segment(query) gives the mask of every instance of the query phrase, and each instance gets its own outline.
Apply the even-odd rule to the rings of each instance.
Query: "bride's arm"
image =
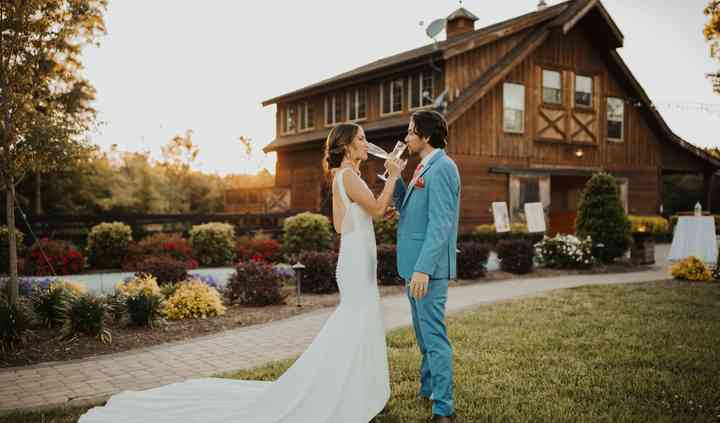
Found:
[[[344,184],[347,188],[347,194],[351,200],[359,205],[372,216],[378,218],[383,216],[390,203],[398,176],[396,175],[391,175],[388,177],[382,192],[376,199],[373,194],[362,181],[359,176],[352,172],[345,172],[343,176]]]

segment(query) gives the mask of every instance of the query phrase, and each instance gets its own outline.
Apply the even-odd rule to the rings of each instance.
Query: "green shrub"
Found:
[[[115,222],[109,223],[105,222],[94,226],[88,235],[86,250],[88,260],[93,267],[98,268],[119,268],[128,252],[128,248],[129,244],[132,239],[131,227],[121,222]]]
[[[154,277],[159,285],[170,283],[174,283],[186,280],[188,276],[187,268],[185,263],[168,256],[161,256],[157,257],[149,257],[138,264],[136,275],[146,274]]]
[[[0,226],[0,273],[9,274],[9,231],[7,226]],[[16,229],[15,232],[16,237],[17,257],[20,258],[24,255],[24,234],[20,231]]]
[[[33,320],[33,314],[31,309],[23,299],[18,300],[14,305],[11,305],[6,295],[0,294],[0,351],[11,350],[19,343],[23,341],[25,336],[32,326]]]
[[[65,320],[64,337],[74,337],[81,334],[99,338],[104,343],[109,343],[112,339],[111,333],[107,327],[107,307],[106,302],[102,299],[89,294],[85,294],[74,298],[70,300],[67,310],[67,316]]]
[[[289,218],[285,219],[283,227],[283,249],[288,254],[296,254],[302,251],[330,251],[333,247],[333,242],[332,227],[327,217],[321,215],[308,212],[304,212]]]
[[[525,274],[533,271],[535,250],[533,244],[525,240],[502,240],[497,245],[497,252],[500,263],[500,268],[504,271],[517,274]]]
[[[194,225],[190,231],[190,243],[194,257],[203,265],[212,266],[225,265],[230,263],[235,259],[236,251],[234,227],[230,224],[214,222],[201,225]]]
[[[594,258],[592,255],[592,240],[589,238],[582,240],[572,235],[566,235],[558,234],[552,238],[546,237],[540,242],[535,245],[536,254],[538,263],[548,268],[561,269],[584,269],[592,267],[594,263]]]
[[[377,276],[378,282],[382,285],[404,285],[404,280],[399,275],[397,269],[397,250],[395,244],[381,244],[377,246]]]
[[[583,239],[589,236],[593,241],[593,256],[603,263],[608,263],[625,254],[631,245],[632,241],[631,234],[631,224],[625,213],[615,178],[607,173],[596,173],[587,183],[580,200],[576,222],[576,233],[579,239]]]
[[[47,288],[39,289],[35,289],[30,296],[30,300],[34,311],[41,324],[49,328],[61,326],[65,321],[68,305],[71,300],[78,295],[73,291],[57,284],[50,284]]]
[[[321,252],[310,251],[299,254],[298,261],[306,267],[303,273],[301,285],[301,289],[303,293],[307,293],[322,294],[338,292],[336,273],[338,254],[333,252]]]
[[[376,241],[378,245],[385,244],[396,244],[397,227],[399,220],[399,213],[394,210],[382,218],[375,219],[374,226]]]
[[[487,268],[487,264],[490,252],[490,250],[487,245],[474,242],[463,242],[458,244],[459,251],[457,255],[457,277],[460,279],[476,279],[485,276]]]
[[[127,308],[126,299],[122,294],[117,291],[105,297],[106,309],[108,314],[114,322],[119,322],[124,319],[128,312]]]
[[[494,224],[485,224],[476,226],[471,233],[462,235],[459,240],[462,242],[472,242],[489,245],[493,249],[500,240],[527,240],[533,243],[539,242],[543,237],[543,233],[527,233],[527,225],[520,223],[511,224],[510,232],[505,232],[497,233]]]
[[[274,270],[272,266],[266,263],[254,261],[238,262],[234,272],[229,279],[224,291],[226,298],[232,303],[255,306],[262,306],[284,304],[286,296],[282,289],[284,280],[282,276]]]

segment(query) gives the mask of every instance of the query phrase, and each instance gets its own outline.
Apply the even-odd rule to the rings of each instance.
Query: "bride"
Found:
[[[367,423],[382,410],[390,395],[386,344],[376,277],[376,247],[372,218],[382,216],[390,203],[394,186],[404,166],[401,160],[388,160],[385,165],[390,173],[380,197],[376,199],[360,175],[359,164],[367,158],[368,146],[363,129],[356,124],[340,124],[331,131],[326,141],[324,167],[332,179],[333,205],[333,223],[336,231],[342,235],[337,268],[337,281],[340,293],[340,303],[309,347],[279,379],[273,382],[249,381],[215,378],[194,379],[144,391],[126,391],[113,396],[104,406],[93,408],[80,418],[79,423],[135,422],[200,423],[240,422],[245,423],[303,423],[307,422],[344,423]]]

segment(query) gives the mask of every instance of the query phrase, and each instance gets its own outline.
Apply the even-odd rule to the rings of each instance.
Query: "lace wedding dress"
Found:
[[[342,175],[346,169],[336,172],[335,178],[346,212],[341,231],[341,244],[337,268],[337,278],[340,294],[340,303],[309,347],[279,379],[273,382],[249,381],[215,378],[194,379],[143,391],[126,391],[113,396],[105,406],[93,408],[80,418],[79,423],[133,423],[137,422],[172,423],[226,423],[367,423],[383,408],[389,397],[389,376],[384,329],[381,313],[379,293],[376,280],[376,247],[372,218],[358,205],[350,201],[344,188]]]

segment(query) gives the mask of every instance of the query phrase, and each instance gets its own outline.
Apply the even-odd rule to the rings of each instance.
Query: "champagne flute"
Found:
[[[380,151],[384,152],[384,157],[386,160],[395,159],[400,159],[407,147],[407,144],[403,141],[397,141],[391,153],[387,153],[382,149],[371,143],[369,143],[369,153],[380,157]],[[383,174],[378,176],[382,181],[386,182],[390,172],[386,169]]]

